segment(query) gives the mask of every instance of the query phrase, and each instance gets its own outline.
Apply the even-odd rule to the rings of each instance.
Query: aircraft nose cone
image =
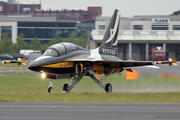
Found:
[[[29,70],[33,70],[35,66],[32,64],[32,62],[28,64],[28,68]]]
[[[39,67],[35,62],[31,62],[30,64],[29,62],[28,68],[29,70],[39,72]]]

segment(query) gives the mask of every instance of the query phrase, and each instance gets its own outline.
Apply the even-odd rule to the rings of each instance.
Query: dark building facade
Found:
[[[50,10],[52,9],[46,10],[41,10],[41,4],[9,4],[5,2],[0,2],[0,15],[31,15],[33,17],[57,17],[55,18],[59,21],[95,21],[96,17],[101,16],[102,12],[102,7],[88,7],[87,10],[70,10],[66,9],[58,10]]]
[[[57,34],[61,37],[66,38],[72,31],[76,32],[78,37],[83,35],[88,32],[91,32],[94,28],[95,30],[95,21],[97,16],[101,16],[102,12],[102,7],[88,7],[87,10],[70,10],[66,9],[58,10],[41,10],[41,4],[17,4],[15,0],[8,0],[8,2],[0,2],[0,21],[2,21],[1,30],[2,33],[7,31],[11,34],[15,33],[14,34],[13,36],[15,36],[16,32],[12,32],[12,28],[15,30],[17,26],[17,35],[21,34],[22,32],[25,36],[25,38],[24,38],[26,42],[30,42],[33,38],[37,37],[38,38],[42,41],[46,41],[51,39],[52,38]],[[11,21],[15,23],[12,25],[8,23],[3,25],[8,19],[10,23]],[[53,18],[50,20],[44,20],[48,18]],[[12,35],[9,35],[10,38]],[[13,40],[14,42],[17,40]],[[12,38],[15,39],[14,37]]]
[[[23,33],[24,35],[24,40],[29,43],[32,39],[36,37],[41,40],[41,43],[45,43],[52,38],[57,34],[61,37],[66,38],[72,31],[76,32],[78,37],[83,36],[85,33],[90,32],[94,29],[95,29],[95,21],[97,16],[101,16],[102,12],[102,8],[100,7],[88,7],[87,10],[69,10],[65,9],[59,10],[41,10],[41,3],[39,4],[17,4],[16,0],[8,0],[8,2],[0,2],[0,17],[1,25],[0,23],[1,31],[1,36],[2,38],[2,33],[6,32],[12,40],[14,42],[16,42],[16,38],[19,34]]]
[[[42,41],[40,42],[43,43],[47,43],[48,41],[49,40],[57,34],[61,37],[63,38],[67,38],[72,31],[76,32],[77,30],[76,22],[45,22],[38,21],[34,22],[28,21],[20,21],[17,23],[18,29],[18,34],[19,36],[22,32],[23,33],[25,37],[25,41],[29,43],[34,37],[35,36]]]

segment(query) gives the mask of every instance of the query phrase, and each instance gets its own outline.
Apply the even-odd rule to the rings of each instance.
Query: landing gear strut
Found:
[[[66,84],[68,83],[64,84],[63,88],[63,92],[68,92],[80,81],[85,74],[86,73],[82,74],[81,74],[77,76],[78,75],[74,75],[74,76],[70,85]]]
[[[104,89],[106,93],[107,92],[111,93],[112,91],[112,85],[110,83],[106,84],[105,85],[103,80],[101,80],[101,81],[96,78],[94,72],[91,70],[86,70],[88,71],[84,71],[84,73],[79,75],[74,75],[73,79],[72,80],[71,84],[69,84],[65,83],[63,87],[63,92],[69,92],[72,88],[73,90],[73,88],[83,77],[83,76],[87,75],[91,77],[94,81],[95,82],[103,89]],[[50,85],[48,87],[48,92],[51,93],[53,92],[53,80],[48,80],[50,81]]]
[[[48,87],[48,92],[51,93],[53,92],[53,80],[48,80],[50,81],[50,85]]]
[[[66,84],[68,83],[64,84],[63,88],[63,92],[68,92],[81,80],[84,75],[86,75],[86,73],[90,73],[88,74],[103,90],[104,88],[105,92],[107,92],[111,93],[112,91],[112,86],[109,82],[108,84],[104,84],[104,81],[103,80],[101,81],[96,78],[94,72],[91,70],[89,70],[85,72],[84,73],[77,76],[78,75],[74,75],[73,79],[72,80],[71,84]]]
[[[105,85],[103,80],[101,81],[96,78],[94,72],[91,70],[87,71],[89,72],[90,76],[94,81],[95,82],[103,89],[104,89],[106,93],[107,92],[111,93],[112,91],[112,85],[110,83],[106,84]]]

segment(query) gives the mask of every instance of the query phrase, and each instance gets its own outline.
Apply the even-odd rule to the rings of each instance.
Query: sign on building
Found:
[[[168,18],[153,18],[152,21],[152,23],[169,23],[170,21],[170,19]]]

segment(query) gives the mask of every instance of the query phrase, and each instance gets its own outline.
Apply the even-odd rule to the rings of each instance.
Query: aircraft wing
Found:
[[[141,66],[141,68],[148,68],[153,69],[151,68],[157,69],[161,68],[160,67],[153,65],[149,65],[145,66]],[[124,67],[124,69],[133,69],[131,68],[133,67]],[[138,66],[134,66],[133,68],[138,68],[140,67]]]
[[[160,64],[169,64],[169,66],[173,65],[177,66],[176,62],[177,58],[173,60],[171,59],[168,60],[170,61],[131,61],[127,60],[115,61],[102,61],[104,62],[114,64],[115,66],[122,67],[131,67],[146,66]]]
[[[158,64],[169,64],[170,67],[172,64],[176,66],[177,66],[176,62],[177,58],[173,60],[171,59],[168,60],[170,61],[139,61],[123,60],[116,60],[114,61],[110,60],[112,61],[100,60],[92,59],[88,59],[84,58],[86,59],[72,59],[71,61],[87,62],[98,62],[106,64],[108,63],[112,64],[110,65],[116,68],[117,66],[117,68],[121,67],[125,68],[123,67],[133,67],[146,66],[150,66]]]
[[[177,65],[176,62],[177,58],[172,60],[173,59],[169,59],[169,61],[143,61],[127,60],[122,60],[119,58],[115,56],[111,55],[98,54],[99,48],[95,49],[90,51],[92,52],[88,54],[86,53],[74,56],[71,57],[64,61],[69,61],[86,62],[97,62],[105,64],[109,64],[115,67],[116,68],[123,67],[121,68],[126,67],[132,67],[145,66],[159,64],[167,64],[172,65],[172,64],[176,66]]]

